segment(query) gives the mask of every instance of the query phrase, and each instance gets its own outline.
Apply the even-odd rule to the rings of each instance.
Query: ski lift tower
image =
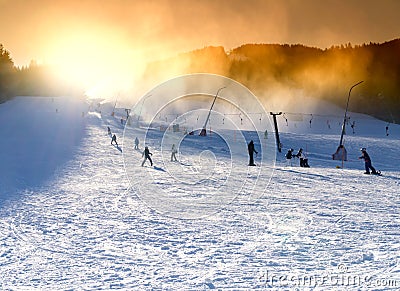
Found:
[[[342,161],[342,168],[344,168],[344,161],[347,161],[347,151],[344,146],[343,141],[343,137],[345,133],[345,129],[347,120],[347,115],[349,103],[350,96],[352,89],[363,82],[364,81],[360,81],[352,86],[349,91],[347,101],[344,117],[342,127],[340,142],[338,147],[335,153],[331,155],[333,160],[338,160]]]
[[[281,152],[282,148],[282,146],[280,140],[278,127],[276,115],[277,116],[282,114],[282,112],[276,113],[270,112],[270,116],[271,114],[273,117],[275,132],[276,143],[278,152]]]
[[[145,100],[151,96],[153,95],[151,94],[148,95],[144,97],[143,98],[142,104],[141,105],[140,110],[138,114],[137,121],[138,127],[139,125],[141,115],[144,105]]]
[[[117,104],[118,96],[115,101],[111,115],[112,116],[114,117],[115,113],[115,109]]]
[[[349,91],[348,95],[347,104],[346,106],[344,118],[342,128],[340,142],[339,146],[343,146],[343,137],[345,133],[345,128],[347,119],[347,115],[349,103],[350,96],[352,89],[363,82],[364,81],[360,81],[352,86]]]
[[[131,109],[125,109],[126,115],[128,120],[130,113]]]
[[[205,136],[207,135],[206,131],[206,127],[210,117],[211,112],[216,101],[218,94],[222,89],[227,88],[225,87],[221,87],[223,88],[219,88],[215,96],[209,111],[208,115],[206,119],[203,127],[199,135],[201,136]]]
[[[127,124],[130,125],[130,113],[131,109],[125,109],[126,115]]]

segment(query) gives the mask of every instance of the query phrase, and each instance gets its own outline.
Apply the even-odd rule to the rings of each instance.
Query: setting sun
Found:
[[[59,36],[50,40],[47,46],[46,61],[50,64],[55,65],[61,75],[71,80],[78,85],[82,85],[90,91],[102,95],[114,94],[114,88],[119,88],[119,90],[124,90],[131,86],[136,76],[135,73],[140,71],[144,65],[140,60],[140,55],[119,36],[100,29],[87,30],[76,27],[65,31],[61,32]]]

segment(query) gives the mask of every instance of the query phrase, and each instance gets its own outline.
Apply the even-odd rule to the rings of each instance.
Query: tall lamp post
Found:
[[[345,132],[345,128],[347,119],[347,115],[349,103],[350,96],[352,89],[363,82],[364,81],[360,81],[352,86],[349,91],[348,96],[346,108],[343,122],[341,135],[339,147],[343,145],[343,137]]]
[[[210,109],[208,115],[206,119],[203,127],[199,135],[201,136],[205,136],[207,135],[206,131],[206,127],[209,120],[212,109],[214,105],[219,92],[223,89],[227,87],[222,87],[220,88],[219,88],[215,96]]]

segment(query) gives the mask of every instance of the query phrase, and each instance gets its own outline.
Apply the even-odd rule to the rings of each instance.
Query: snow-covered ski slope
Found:
[[[0,196],[0,201],[10,197],[18,190],[42,185],[51,178],[50,176],[68,161],[72,159],[78,147],[85,135],[85,120],[81,115],[83,111],[87,111],[87,107],[78,100],[68,100],[64,98],[32,97],[20,97],[0,105],[0,131],[3,141],[0,146],[1,158],[0,171],[1,175],[0,184],[1,189]]]
[[[310,128],[309,115],[293,116],[278,117],[283,151],[277,154],[275,167],[247,167],[247,148],[239,151],[212,135],[204,138],[189,135],[182,141],[178,156],[180,162],[168,162],[170,150],[162,150],[163,132],[154,129],[148,132],[146,142],[150,147],[155,167],[141,167],[143,144],[141,139],[140,151],[133,151],[133,136],[143,134],[144,128],[127,134],[123,141],[124,127],[119,120],[125,116],[124,109],[117,109],[115,116],[111,117],[112,105],[90,106],[85,101],[68,98],[21,97],[0,105],[1,162],[0,191],[0,290],[206,290],[210,289],[233,290],[269,289],[276,290],[398,290],[400,286],[400,157],[399,152],[400,126],[390,124],[388,137],[385,131],[386,123],[364,115],[348,114],[356,121],[353,135],[350,125],[344,138],[349,160],[341,170],[341,163],[330,159],[339,142],[341,114],[328,106],[314,112]],[[297,159],[288,167],[283,154],[287,149],[300,147],[307,151],[311,168],[299,168]],[[366,147],[376,168],[383,172],[383,177],[363,175],[363,163],[357,159],[360,147]],[[110,143],[107,126],[117,135],[122,152]],[[267,186],[263,193],[253,191],[254,179]],[[226,130],[225,135],[240,145],[239,134]],[[255,138],[257,151],[265,140]],[[246,132],[247,140],[257,136]],[[268,140],[274,139],[274,133],[268,132]],[[234,161],[228,153],[235,150]],[[255,163],[260,164],[259,155]]]

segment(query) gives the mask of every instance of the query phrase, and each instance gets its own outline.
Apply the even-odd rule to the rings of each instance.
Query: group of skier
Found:
[[[310,167],[308,163],[308,159],[302,148],[298,150],[297,154],[294,154],[294,149],[290,148],[286,154],[285,156],[288,164],[291,165],[291,160],[294,158],[299,158],[300,166],[301,167]],[[361,151],[361,155],[358,159],[363,159],[365,163],[365,173],[363,174],[370,174],[381,175],[380,171],[378,171],[372,166],[372,162],[370,157],[366,150],[366,148],[361,148],[360,151]],[[254,162],[254,153],[258,155],[258,153],[255,149],[253,140],[251,140],[248,145],[249,161],[249,166],[256,166]]]
[[[308,162],[308,160],[302,148],[300,148],[297,154],[293,154],[294,149],[289,149],[286,155],[286,159],[291,162],[291,159],[296,157],[300,159],[300,167],[309,167]],[[248,144],[249,163],[248,166],[257,166],[254,162],[254,152],[257,156],[258,152],[255,149],[254,142],[252,139]]]
[[[145,146],[145,149],[143,153],[142,152],[142,157],[144,157],[144,159],[142,163],[142,168],[148,159],[150,163],[152,167],[153,165],[153,164],[152,160],[150,156],[152,156],[152,153],[149,151],[148,146]],[[176,153],[178,152],[176,148],[175,144],[173,144],[171,150],[171,162],[174,161],[178,161],[176,157]],[[136,147],[136,141],[138,140],[136,137],[135,142],[135,149]]]
[[[142,153],[142,157],[144,157],[144,160],[143,160],[141,165],[144,166],[147,160],[149,161],[151,166],[153,166],[153,162],[151,158],[152,154],[149,149],[148,146],[145,146],[145,148],[143,152]],[[112,134],[110,127],[107,127],[108,133],[108,135],[112,138],[111,140],[111,144],[114,144],[114,142],[118,148],[117,138],[115,134]],[[177,161],[176,155],[178,151],[177,150],[175,144],[172,145],[171,154],[171,161]],[[139,138],[137,137],[135,137],[134,144],[134,148],[135,150],[139,150]]]
[[[290,148],[292,149],[289,149],[285,156],[286,157],[287,163],[291,165],[291,162],[292,158],[299,158],[300,163],[300,167],[310,167],[308,163],[308,159],[302,148],[299,149],[297,153],[298,154],[293,154],[294,149]]]
[[[290,148],[285,156],[288,164],[291,165],[291,160],[294,158],[299,158],[299,163],[300,167],[310,167],[308,163],[308,159],[302,148],[298,150],[297,154],[294,154],[294,149]],[[365,174],[373,174],[380,175],[380,172],[375,169],[372,165],[371,159],[365,148],[361,148],[361,155],[358,159],[363,159],[365,163]],[[248,144],[249,166],[257,166],[254,162],[254,152],[257,156],[258,153],[255,149],[254,142],[252,139]],[[146,145],[142,155],[144,159],[141,165],[144,166],[144,165],[148,159],[152,167],[153,166],[153,162],[151,158],[152,154]],[[177,161],[176,155],[178,151],[174,143],[171,149],[171,161]],[[108,135],[112,137],[111,144],[115,143],[118,148],[117,138],[115,134],[112,134],[110,127],[106,127],[108,128]],[[139,151],[139,140],[136,136],[134,143],[135,144],[134,149]]]
[[[143,167],[148,159],[150,163],[152,167],[153,166],[153,162],[150,156],[152,156],[152,154],[149,149],[148,146],[145,146],[145,149],[142,154],[142,157],[144,157],[144,159],[141,165]],[[176,148],[175,144],[172,145],[171,154],[171,162],[173,161],[177,161],[176,154],[178,152]],[[135,140],[135,150],[136,148],[136,143],[137,137]]]

